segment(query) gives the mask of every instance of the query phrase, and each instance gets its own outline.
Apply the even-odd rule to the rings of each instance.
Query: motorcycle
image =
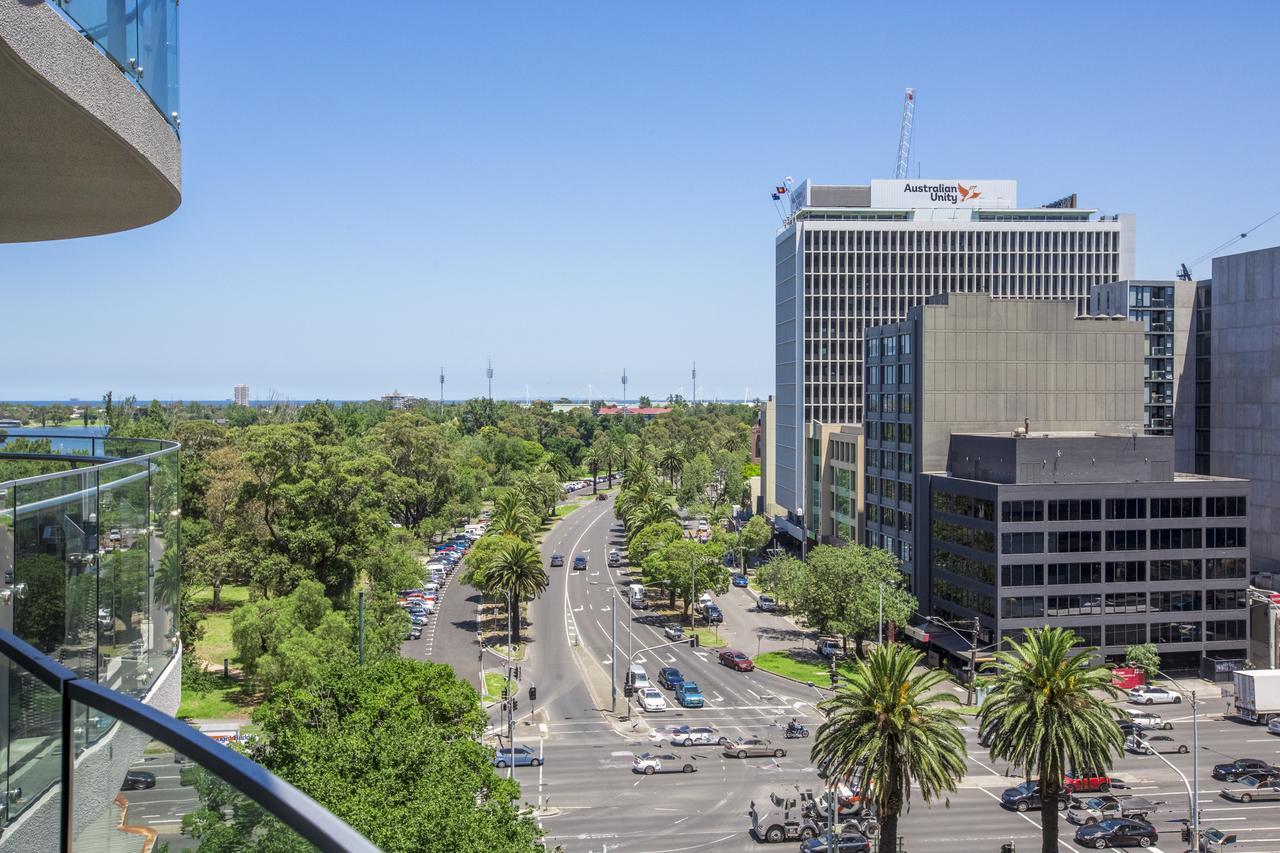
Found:
[[[808,738],[810,734],[809,730],[805,727],[801,725],[796,725],[788,724],[784,733],[784,737],[788,739],[804,738]]]

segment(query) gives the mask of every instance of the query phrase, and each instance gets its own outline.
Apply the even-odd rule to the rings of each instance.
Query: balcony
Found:
[[[170,215],[181,202],[181,163],[178,125],[177,0],[24,0],[0,4],[0,90],[5,96],[5,121],[0,124],[0,195],[14,202],[0,209],[0,242],[40,241],[112,233],[146,225]]]

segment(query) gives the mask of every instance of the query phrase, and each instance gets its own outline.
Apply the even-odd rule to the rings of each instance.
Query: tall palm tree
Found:
[[[524,497],[519,490],[513,487],[506,490],[496,498],[489,528],[490,533],[513,535],[527,541],[531,541],[538,527],[538,518],[531,513]]]
[[[608,473],[608,489],[613,487],[614,468],[618,463],[621,457],[621,447],[610,438],[606,437],[599,441],[597,446],[601,455],[601,463]]]
[[[539,596],[547,587],[548,581],[538,549],[526,541],[513,541],[503,545],[495,554],[485,573],[486,591],[490,594],[509,598],[512,644],[520,643],[520,605],[522,601]]]
[[[596,446],[591,446],[582,457],[583,464],[587,466],[591,473],[592,479],[592,493],[594,496],[597,492],[597,487],[596,478],[598,477],[599,471],[604,464],[604,457],[602,453]]]
[[[1117,713],[1106,700],[1117,696],[1109,670],[1094,663],[1097,649],[1077,646],[1081,638],[1068,629],[1050,627],[1028,630],[1022,642],[1010,640],[1011,651],[997,653],[993,685],[979,712],[979,728],[993,758],[1021,766],[1029,778],[1037,773],[1041,801],[1042,853],[1058,851],[1058,804],[1064,771],[1074,768],[1102,772],[1122,753],[1123,735],[1116,723]]]
[[[671,485],[674,489],[676,478],[684,468],[685,462],[682,448],[675,444],[669,444],[661,452],[658,463],[658,469],[668,476]]]
[[[816,733],[812,757],[817,768],[831,782],[857,779],[865,796],[875,804],[881,825],[879,853],[894,853],[897,849],[898,819],[909,800],[913,783],[926,803],[955,788],[965,771],[965,742],[959,728],[960,714],[948,705],[959,703],[956,697],[945,691],[934,690],[946,677],[942,671],[913,672],[923,654],[902,645],[882,645],[865,660],[855,661],[850,679],[832,697],[818,704],[826,718]]]
[[[669,521],[678,521],[679,517],[666,498],[655,495],[635,508],[624,522],[626,537],[628,544],[642,530],[651,525]]]

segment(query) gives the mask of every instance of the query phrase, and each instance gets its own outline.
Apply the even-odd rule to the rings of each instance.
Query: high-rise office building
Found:
[[[806,445],[811,423],[859,424],[864,415],[862,373],[866,327],[900,320],[929,296],[945,292],[978,293],[1000,298],[1067,300],[1084,314],[1090,289],[1097,284],[1134,277],[1134,216],[1127,214],[1096,217],[1096,211],[1075,206],[1074,197],[1033,208],[1018,207],[1015,181],[879,180],[861,186],[827,186],[801,182],[791,194],[791,212],[775,240],[776,376],[774,451],[777,528],[797,538],[817,536],[807,521]]]
[[[245,406],[249,406],[249,396],[250,390],[248,385],[244,384],[236,384],[233,390],[233,397],[235,405]]]

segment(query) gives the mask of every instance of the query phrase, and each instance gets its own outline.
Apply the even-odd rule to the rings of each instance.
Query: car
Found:
[[[597,496],[596,500],[600,501],[604,501],[608,500],[608,496],[605,492],[600,492]]]
[[[1106,774],[1074,770],[1063,774],[1063,786],[1071,794],[1083,792],[1108,792],[1111,787],[1111,780]]]
[[[411,627],[411,628],[408,634],[408,640],[416,640],[421,638],[422,634],[422,630],[421,626],[415,625]]]
[[[1241,758],[1231,762],[1218,764],[1213,767],[1212,774],[1214,779],[1224,781],[1235,782],[1247,776],[1253,776],[1259,773],[1274,773],[1276,769],[1269,763],[1260,759],[1248,758]]]
[[[715,728],[707,726],[698,726],[680,725],[672,729],[670,738],[672,745],[686,747],[708,745],[723,745],[728,743],[729,739],[725,736],[720,734]],[[690,685],[694,682],[685,682],[685,685]]]
[[[786,750],[775,746],[766,739],[754,737],[740,737],[724,745],[723,754],[727,757],[742,758],[751,757],[770,756],[780,758],[786,756]]]
[[[154,788],[156,783],[156,778],[154,774],[146,771],[130,770],[126,773],[120,791],[147,789]]]
[[[1148,705],[1157,704],[1180,704],[1183,698],[1177,693],[1160,687],[1141,686],[1130,689],[1127,693],[1128,702]]]
[[[1147,815],[1155,811],[1158,805],[1144,798],[1127,796],[1121,797],[1113,795],[1098,795],[1087,799],[1073,798],[1066,813],[1068,822],[1078,825],[1086,825],[1112,818],[1136,818],[1145,820]]]
[[[748,587],[749,583],[749,579],[745,574],[735,573],[731,577],[733,586],[744,588]]]
[[[1280,734],[1280,716],[1275,716],[1267,723],[1267,729],[1270,734]]]
[[[848,824],[840,830],[838,835],[829,830],[802,842],[799,849],[803,853],[868,853],[872,850],[870,840],[854,826]]]
[[[748,672],[754,670],[754,664],[750,658],[742,652],[730,649],[727,649],[720,652],[718,658],[720,663],[737,671]]]
[[[700,614],[705,613],[706,608],[713,605],[713,600],[710,594],[704,592],[699,597],[695,605],[695,611]]]
[[[1184,743],[1177,743],[1172,737],[1164,735],[1148,735],[1134,734],[1126,738],[1125,747],[1132,753],[1150,755],[1158,753],[1171,754],[1187,754],[1190,748]]]
[[[757,610],[760,612],[772,612],[776,611],[778,606],[776,601],[773,597],[766,595],[760,595],[757,601]]]
[[[840,654],[842,646],[840,640],[835,638],[822,638],[818,644],[818,652],[821,657],[833,657]]]
[[[1083,846],[1104,849],[1108,847],[1148,847],[1158,842],[1158,833],[1151,824],[1143,820],[1127,818],[1111,818],[1097,823],[1079,827],[1075,834],[1075,841]]]
[[[1002,805],[1020,812],[1026,812],[1030,810],[1039,810],[1041,806],[1041,800],[1039,791],[1038,782],[1028,781],[1012,788],[1006,789],[1001,796]],[[1058,811],[1066,811],[1070,802],[1070,794],[1065,791],[1060,791],[1057,807]]]
[[[708,624],[716,624],[723,623],[723,615],[719,607],[713,604],[709,604],[705,609],[705,617]]]
[[[705,700],[697,684],[692,681],[682,681],[675,689],[675,699],[682,707],[689,708],[702,708],[705,704]]]
[[[426,615],[411,615],[410,617],[412,626],[421,628],[426,625],[428,621]]]
[[[677,624],[671,623],[664,626],[663,631],[664,635],[671,641],[677,641],[685,639],[683,627]]]
[[[556,553],[551,556],[549,565],[553,568],[562,567],[564,566],[564,557],[560,554]]]
[[[585,570],[588,566],[588,558],[584,555],[578,555],[574,557],[573,564],[573,570]]]
[[[647,687],[640,690],[637,695],[637,699],[640,706],[645,712],[662,712],[667,710],[668,704],[665,698],[657,688]]]
[[[659,670],[658,677],[659,684],[663,687],[673,690],[677,689],[680,684],[685,681],[678,668],[674,667],[664,667]]]
[[[1143,729],[1157,729],[1169,731],[1173,729],[1173,723],[1166,721],[1160,715],[1151,711],[1141,710],[1128,710],[1129,723],[1130,722]]]
[[[1227,799],[1244,803],[1248,803],[1257,800],[1280,800],[1280,781],[1274,780],[1265,781],[1253,776],[1247,776],[1236,783],[1237,787],[1221,789],[1221,796]]]
[[[500,768],[505,768],[509,766],[538,766],[544,763],[532,747],[525,745],[515,745],[517,746],[498,749],[493,760],[493,766]]]
[[[707,531],[709,528],[709,524],[706,518],[699,518],[697,525],[697,530],[701,532],[702,531]]]
[[[621,556],[619,552],[613,549],[608,555],[607,564],[610,567],[617,567],[621,566]]]
[[[691,758],[683,759],[674,754],[668,753],[657,754],[646,752],[634,758],[632,771],[646,775],[653,775],[657,773],[695,773],[697,769]]]

